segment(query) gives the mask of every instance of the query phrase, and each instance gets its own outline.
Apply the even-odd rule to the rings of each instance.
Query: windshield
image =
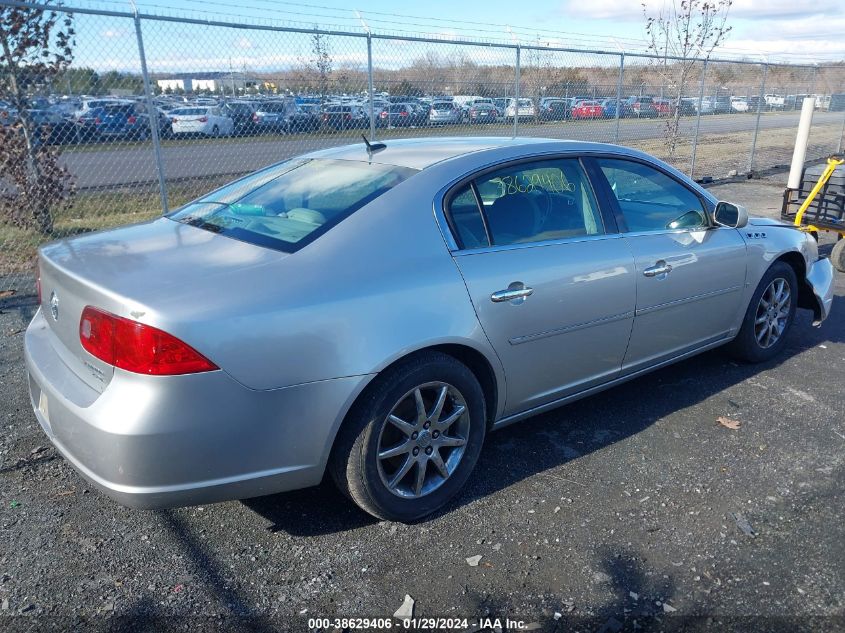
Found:
[[[292,253],[311,242],[353,213],[414,174],[418,170],[402,167],[354,161],[313,159],[294,159],[243,178],[187,205],[169,216],[173,220],[225,235],[246,242]]]

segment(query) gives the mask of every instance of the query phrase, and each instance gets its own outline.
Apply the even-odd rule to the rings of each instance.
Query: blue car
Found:
[[[606,99],[601,102],[605,118],[616,118],[617,103],[617,99]],[[619,113],[619,118],[623,118],[631,116],[632,112],[631,106],[627,103],[623,101],[621,105],[621,109]]]

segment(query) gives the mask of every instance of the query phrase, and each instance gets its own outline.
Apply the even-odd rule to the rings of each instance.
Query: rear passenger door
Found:
[[[624,230],[624,238],[632,250],[636,265],[637,302],[635,321],[622,371],[633,371],[726,338],[737,321],[746,274],[745,243],[736,229],[717,226],[711,221],[709,210],[697,192],[669,174],[644,162],[620,158],[596,158],[597,171],[604,180],[599,186],[608,189]]]
[[[636,283],[631,252],[616,230],[612,217],[603,217],[579,159],[562,158],[518,162],[486,171],[457,187],[446,199],[446,216],[459,247],[452,253],[464,279],[482,327],[504,366],[507,382],[505,415],[521,412],[613,378],[619,372],[633,322]]]

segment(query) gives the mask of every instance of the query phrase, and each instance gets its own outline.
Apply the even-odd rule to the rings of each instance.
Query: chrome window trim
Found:
[[[460,249],[447,219],[446,210],[446,201],[456,188],[470,180],[474,180],[485,172],[512,164],[557,158],[563,159],[602,158],[625,160],[642,163],[662,173],[701,199],[703,210],[708,219],[712,222],[711,212],[706,203],[715,205],[715,196],[693,181],[689,183],[682,181],[672,170],[671,166],[658,165],[651,156],[627,153],[624,147],[618,152],[597,149],[589,150],[574,148],[534,152],[529,155],[514,158],[490,160],[472,170],[453,178],[435,194],[433,202],[433,214],[448,249],[454,255],[516,247],[545,246],[554,243],[561,243],[583,238],[571,238],[526,244],[486,247],[479,249]],[[656,231],[640,232],[624,232],[620,230],[618,233],[606,233],[601,236],[582,236],[592,238],[599,237],[647,235],[655,235]],[[603,209],[591,177],[586,173],[587,178],[599,208],[597,208],[604,222]],[[711,230],[717,227],[712,224],[706,227],[697,227],[693,230]],[[690,228],[665,231],[681,233],[690,231]],[[687,178],[680,172],[676,172],[682,177]]]
[[[465,249],[459,249],[452,252],[453,257],[462,257],[503,251],[516,250],[521,250],[529,248],[540,248],[589,241],[596,241],[608,239],[621,239],[625,236],[622,234],[615,233],[613,234],[585,235],[532,242],[513,244],[498,245]]]

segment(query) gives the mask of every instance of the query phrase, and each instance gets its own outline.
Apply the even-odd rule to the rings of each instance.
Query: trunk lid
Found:
[[[91,305],[122,316],[169,330],[169,321],[174,313],[181,320],[202,314],[203,306],[222,300],[227,287],[242,285],[251,274],[251,269],[273,264],[288,256],[284,253],[256,246],[163,218],[151,222],[59,241],[43,246],[39,253],[43,313],[54,336],[54,346],[62,361],[89,386],[102,392],[113,376],[114,368],[100,361],[82,348],[79,335],[80,317],[85,306]]]

